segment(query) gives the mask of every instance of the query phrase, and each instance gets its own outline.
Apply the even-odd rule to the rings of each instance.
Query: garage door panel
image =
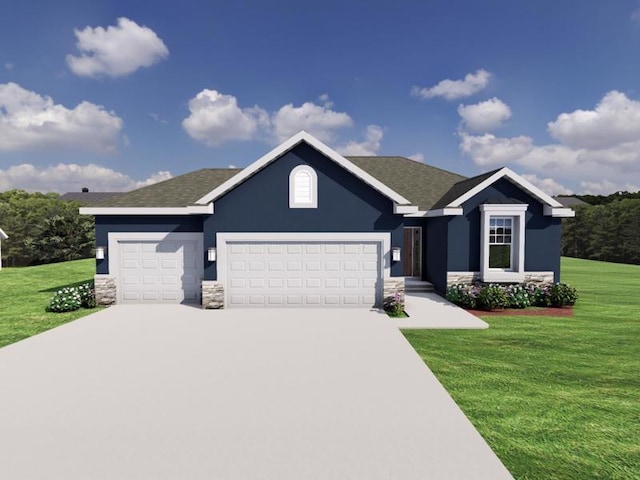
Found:
[[[375,242],[226,242],[228,301],[230,306],[290,306],[294,307],[309,306],[371,306],[377,304],[377,291],[381,275],[380,254],[380,244]],[[260,262],[255,258],[259,255],[250,252],[262,252]],[[259,263],[264,269],[251,268]]]
[[[194,240],[174,241],[160,240],[152,241],[118,240],[118,249],[120,269],[120,279],[121,300],[126,303],[149,302],[159,302],[178,303],[185,300],[190,301],[198,301],[200,293],[200,267],[198,242]]]

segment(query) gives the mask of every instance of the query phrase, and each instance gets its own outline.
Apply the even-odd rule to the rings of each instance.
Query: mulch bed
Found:
[[[519,309],[510,309],[486,311],[487,310],[466,310],[470,313],[476,316],[538,316],[561,317],[573,317],[573,308],[569,307],[557,308],[553,308],[529,307],[531,308]]]

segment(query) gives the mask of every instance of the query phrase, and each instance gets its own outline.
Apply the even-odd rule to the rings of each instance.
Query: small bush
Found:
[[[505,288],[505,293],[508,301],[507,308],[523,309],[531,305],[531,301],[530,296],[528,290],[524,286],[520,285],[510,285]]]
[[[507,307],[508,303],[508,300],[504,290],[500,285],[489,284],[482,287],[478,295],[477,302],[479,307],[488,310],[498,309]]]
[[[93,282],[88,282],[77,287],[81,298],[81,306],[88,309],[95,308],[96,306],[95,292]]]
[[[397,315],[401,314],[404,310],[404,301],[403,297],[399,292],[391,296],[386,297],[383,301],[383,308],[385,312],[391,315]]]
[[[576,289],[564,283],[557,283],[551,287],[550,292],[550,301],[552,306],[557,307],[570,306],[574,305],[578,297]]]
[[[51,300],[47,310],[49,311],[58,313],[74,311],[79,309],[82,304],[82,299],[80,293],[76,287],[66,287],[58,290]]]
[[[532,305],[539,307],[547,307],[551,306],[551,285],[547,284],[539,285],[534,284],[530,284],[526,286],[527,290],[528,290]]]
[[[477,307],[477,298],[481,287],[479,285],[457,284],[447,287],[446,297],[449,301],[463,308],[469,309],[473,309]]]

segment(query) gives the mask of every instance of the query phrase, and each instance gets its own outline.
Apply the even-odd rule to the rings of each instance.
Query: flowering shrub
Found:
[[[81,306],[84,308],[95,308],[96,306],[95,292],[93,282],[88,282],[77,287],[79,293],[81,297]]]
[[[383,307],[384,311],[391,315],[400,315],[404,310],[404,300],[403,295],[399,293],[396,293],[392,296],[386,297],[383,301]]]
[[[82,299],[78,289],[74,287],[66,287],[57,291],[51,300],[47,310],[53,312],[59,313],[77,310],[81,307]]]
[[[490,284],[482,287],[478,295],[477,303],[479,307],[488,310],[503,308],[507,307],[508,303],[508,299],[503,286]]]
[[[522,309],[531,306],[531,300],[530,295],[528,290],[525,286],[521,285],[507,285],[504,290],[507,298],[507,308],[513,308]]]
[[[50,301],[50,303],[46,310],[57,313],[69,312],[77,310],[82,307],[87,308],[95,308],[96,304],[94,288],[92,283],[86,283],[76,287],[66,287],[57,291]]]
[[[551,287],[550,292],[550,297],[551,305],[555,307],[559,307],[568,306],[574,305],[578,297],[577,292],[575,288],[563,283],[558,283]]]
[[[546,307],[561,307],[567,305],[574,305],[578,297],[576,289],[566,284],[559,283],[554,285],[548,284],[512,284],[506,285],[484,284],[455,284],[447,287],[446,298],[453,303],[463,308],[470,309],[480,308],[485,309],[506,308],[525,308],[529,306]]]
[[[481,288],[479,285],[475,284],[471,285],[467,284],[455,284],[447,287],[446,298],[453,303],[467,309],[473,309],[477,307],[477,298]]]

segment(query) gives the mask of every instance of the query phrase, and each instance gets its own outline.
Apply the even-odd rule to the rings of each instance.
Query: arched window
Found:
[[[292,170],[289,177],[289,204],[290,208],[317,208],[317,176],[315,172],[311,167],[304,165],[299,165]]]

